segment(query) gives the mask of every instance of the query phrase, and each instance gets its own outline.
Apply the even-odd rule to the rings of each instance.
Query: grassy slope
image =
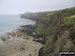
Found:
[[[47,35],[46,38],[48,38],[47,42],[46,43],[44,49],[43,47],[43,52],[44,56],[53,56],[51,55],[56,56],[58,56],[59,51],[73,51],[75,46],[75,8],[69,8],[67,9],[56,11],[55,12],[46,14],[44,17],[39,19],[37,23],[37,30],[41,33]]]
[[[28,18],[26,19],[36,20],[43,17],[44,16],[49,13],[49,12],[37,12],[35,13],[26,13],[21,15],[22,18]],[[50,13],[51,13],[52,12],[50,12]],[[41,15],[41,16],[40,17],[40,15]]]
[[[21,17],[33,19],[31,20],[37,20],[36,26],[38,27],[36,27],[38,32],[41,32],[39,33],[46,35],[42,37],[47,38],[47,40],[44,47],[41,51],[43,52],[39,54],[44,54],[40,56],[59,56],[59,51],[73,51],[74,50],[75,52],[75,47],[74,49],[75,45],[75,7],[72,8],[69,8],[61,10],[50,12],[44,12],[30,13],[23,14]]]

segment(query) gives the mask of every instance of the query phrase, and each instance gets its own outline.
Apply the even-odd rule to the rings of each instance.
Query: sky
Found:
[[[52,11],[66,8],[75,7],[75,0],[0,0],[0,14],[22,14],[26,12],[34,12],[47,11]]]

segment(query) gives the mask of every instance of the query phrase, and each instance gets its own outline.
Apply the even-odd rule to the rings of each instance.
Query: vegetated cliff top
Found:
[[[49,12],[42,12],[30,13],[26,13],[21,15],[22,18],[27,18],[32,20],[36,20],[36,30],[43,35],[45,35],[40,37],[43,38],[43,41],[45,44],[43,45],[45,45],[41,50],[40,48],[39,55],[40,56],[59,56],[59,52],[62,51],[75,51],[75,47],[74,49],[75,45],[75,7],[71,8],[67,8],[62,10],[60,10]],[[47,41],[44,42],[45,39]]]
[[[24,13],[26,14],[21,14],[21,18],[25,18],[33,20],[38,20],[41,16],[41,19],[43,15],[44,16],[49,13],[53,13],[51,12],[48,11],[44,12],[33,12],[35,13],[29,12]]]
[[[59,56],[59,52],[62,51],[75,51],[75,47],[74,49],[75,45],[75,7],[71,8],[69,8],[61,10],[56,11],[52,13],[49,13],[44,16],[41,18],[41,15],[40,18],[37,22],[37,31],[38,31],[46,36],[42,37],[43,38],[47,38],[47,42],[46,40],[44,48],[42,48],[42,52],[39,53],[40,56]]]

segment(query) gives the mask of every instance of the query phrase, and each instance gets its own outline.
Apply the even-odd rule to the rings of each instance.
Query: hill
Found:
[[[43,35],[42,37],[41,35],[41,37],[43,41],[44,47],[42,47],[39,51],[39,56],[59,56],[59,52],[62,51],[75,51],[75,47],[74,49],[75,45],[75,7],[71,8],[69,8],[61,10],[49,12],[41,12],[33,13],[23,14],[22,17],[32,19],[32,20],[36,20],[36,29],[39,33]]]
[[[46,38],[47,39],[45,43],[45,45],[41,50],[40,48],[39,55],[40,56],[59,56],[59,52],[62,51],[75,51],[75,8],[69,8],[65,9],[53,12],[54,13],[49,13],[45,15],[45,17],[39,19],[37,23],[37,31],[38,31],[43,34],[46,35],[41,38]]]
[[[50,12],[49,11],[45,12],[41,12],[31,13],[27,13],[20,16],[23,18],[27,18],[33,20],[37,21],[36,22],[36,23],[35,27],[36,25],[35,29],[36,27],[36,32],[38,32],[42,35],[38,37],[42,38],[41,43],[45,44],[44,45],[41,49],[40,47],[39,54],[39,56],[60,56],[59,52],[64,51],[74,51],[75,53],[75,7],[72,8],[68,8],[61,10],[54,11]]]

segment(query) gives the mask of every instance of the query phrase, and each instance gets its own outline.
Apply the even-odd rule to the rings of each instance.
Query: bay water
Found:
[[[31,20],[19,17],[21,16],[19,15],[0,15],[0,33],[3,33],[8,32],[14,29],[16,29],[21,25],[31,25],[35,24],[35,22]]]

